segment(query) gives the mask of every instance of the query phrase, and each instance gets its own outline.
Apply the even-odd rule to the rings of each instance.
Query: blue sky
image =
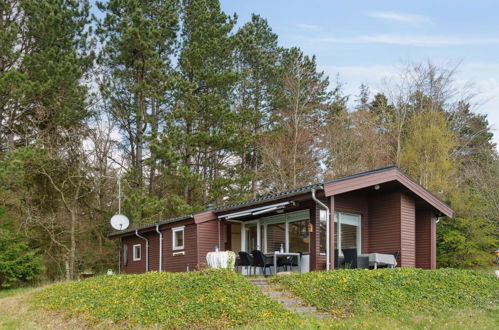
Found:
[[[475,100],[478,104],[475,110],[487,114],[495,134],[495,141],[499,142],[499,1],[464,0],[430,1],[396,1],[282,0],[221,0],[222,8],[227,13],[237,12],[239,25],[249,21],[252,13],[256,13],[267,19],[274,32],[278,35],[280,44],[287,47],[298,46],[308,55],[316,54],[318,66],[334,80],[337,73],[344,83],[346,93],[355,96],[361,83],[367,83],[373,91],[380,87],[384,77],[393,77],[404,63],[430,60],[438,65],[453,66],[460,64],[456,76],[456,83],[461,87],[473,82],[473,91],[478,94]]]
[[[477,93],[475,111],[487,114],[499,147],[499,0],[421,0],[417,1],[315,0],[221,0],[222,8],[226,13],[238,13],[238,26],[249,21],[252,13],[256,13],[267,19],[274,32],[278,35],[280,45],[288,47],[298,46],[308,55],[316,55],[318,66],[334,80],[338,73],[346,92],[354,100],[360,84],[365,82],[374,93],[381,86],[384,78],[394,77],[404,63],[411,62],[417,63],[429,60],[438,65],[449,67],[459,64],[455,82],[461,87],[473,82],[473,92]],[[92,11],[100,16],[94,6]]]

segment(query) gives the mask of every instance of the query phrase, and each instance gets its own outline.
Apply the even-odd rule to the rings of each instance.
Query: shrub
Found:
[[[30,249],[23,236],[17,234],[16,229],[12,221],[5,221],[0,224],[0,288],[16,287],[26,282],[32,281],[39,277],[43,270],[41,263],[41,259],[36,250]]]
[[[139,325],[145,326],[158,324],[166,328],[198,328],[203,327],[218,328],[248,324],[270,318],[291,315],[279,303],[263,295],[259,290],[240,275],[228,270],[210,270],[182,273],[153,272],[137,275],[125,275],[99,276],[81,281],[53,285],[34,295],[34,304],[39,307],[73,316],[84,317],[94,322],[110,321],[131,327]]]
[[[480,271],[449,269],[427,270],[404,268],[380,269],[375,271],[363,270],[338,270],[307,273],[275,278],[274,282],[285,286],[311,304],[336,316],[341,317],[356,313],[371,312],[377,312],[394,316],[404,311],[419,312],[432,312],[445,308],[474,308],[478,309],[492,306],[497,301],[499,292],[496,278],[492,275]]]

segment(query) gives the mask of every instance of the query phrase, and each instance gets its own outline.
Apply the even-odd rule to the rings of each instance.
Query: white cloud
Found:
[[[477,93],[473,103],[477,106],[473,110],[486,115],[494,135],[494,140],[498,145],[498,151],[499,149],[499,63],[465,63],[458,67],[456,74],[456,83],[459,88],[465,89],[469,82],[473,82],[473,92]],[[398,64],[386,64],[388,65],[328,66],[321,66],[320,69],[324,71],[333,80],[336,75],[339,74],[340,80],[345,83],[344,88],[344,92],[350,96],[350,102],[354,101],[359,92],[359,88],[360,84],[365,83],[370,89],[372,95],[383,89],[383,80],[387,80],[398,79],[400,70],[403,68]]]
[[[322,27],[315,25],[300,23],[302,24],[297,24],[298,27],[303,30],[309,31],[318,32],[322,31]]]
[[[349,37],[333,37],[311,38],[310,41],[318,43],[351,44],[378,44],[401,45],[406,45],[424,47],[453,46],[462,46],[499,44],[499,38],[460,37],[446,36],[413,35],[380,34],[376,35],[365,35]]]
[[[432,20],[429,17],[425,16],[405,13],[401,13],[388,11],[376,11],[368,14],[368,16],[384,20],[403,22],[407,23],[420,24],[432,24]]]

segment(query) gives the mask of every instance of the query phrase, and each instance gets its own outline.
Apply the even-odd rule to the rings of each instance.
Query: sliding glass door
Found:
[[[286,252],[298,252],[309,253],[310,234],[308,230],[309,226],[309,210],[303,210],[280,215],[268,217],[260,219],[260,222],[264,228],[264,235],[265,239],[264,252],[269,253],[282,250]]]
[[[289,252],[295,252],[308,253],[309,251],[310,235],[308,231],[309,220],[299,220],[297,221],[292,221],[288,223],[288,231],[289,243],[288,248]]]
[[[335,212],[335,249],[357,249],[357,253],[361,255],[361,216],[356,214],[352,214],[339,212]]]

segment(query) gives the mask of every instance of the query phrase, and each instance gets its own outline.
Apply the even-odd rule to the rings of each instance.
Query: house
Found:
[[[207,253],[216,249],[249,252],[258,249],[266,253],[283,249],[288,252],[302,252],[305,270],[318,270],[334,268],[334,249],[356,248],[359,253],[379,253],[398,252],[397,266],[430,269],[436,268],[436,220],[443,216],[452,217],[453,212],[451,208],[396,167],[390,166],[296,189],[267,195],[254,199],[165,220],[145,226],[114,232],[109,236],[120,240],[120,272],[137,273],[160,269],[173,272],[189,271],[205,265]]]

